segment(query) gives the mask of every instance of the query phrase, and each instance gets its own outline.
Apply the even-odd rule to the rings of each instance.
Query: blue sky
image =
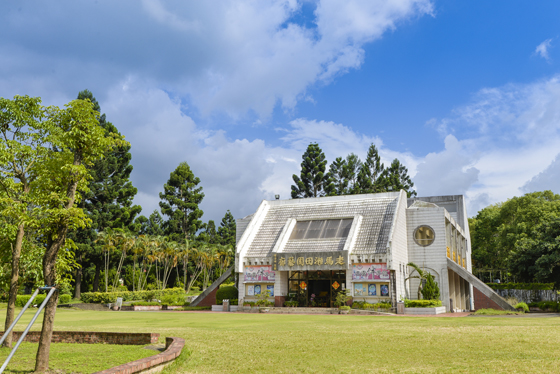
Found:
[[[319,142],[329,161],[352,152],[364,157],[371,142],[376,143],[386,164],[396,157],[408,166],[419,195],[466,194],[470,216],[485,206],[531,191],[549,189],[560,194],[560,4],[556,1],[431,1],[427,0],[347,1],[220,1],[192,2],[146,0],[142,1],[25,2],[7,1],[0,3],[0,96],[10,98],[17,95],[41,96],[46,104],[64,105],[85,88],[91,90],[108,117],[132,144],[133,184],[140,190],[135,202],[142,205],[145,216],[158,207],[158,195],[172,170],[182,161],[187,161],[202,182],[206,197],[203,203],[204,219],[220,219],[228,208],[239,218],[254,211],[261,200],[278,194],[288,199],[292,174],[298,173],[303,151],[310,142]]]

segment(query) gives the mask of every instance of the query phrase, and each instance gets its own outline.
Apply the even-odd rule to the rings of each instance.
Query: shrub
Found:
[[[528,290],[554,290],[554,283],[487,283],[488,286],[495,290],[513,289]]]
[[[550,310],[557,312],[559,312],[560,310],[560,303],[558,303],[554,301],[543,301],[541,302],[537,302],[529,303],[529,307],[537,307],[543,311]]]
[[[342,310],[350,310],[351,308],[350,306],[344,305],[342,306],[340,306],[339,309]]]
[[[208,306],[195,307],[186,306],[180,309],[181,310],[186,311],[190,311],[207,310],[211,310],[211,308],[212,307]]]
[[[67,294],[64,294],[59,296],[59,304],[67,304],[71,302],[72,298],[72,296]]]
[[[426,277],[426,283],[421,292],[424,300],[438,300],[440,297],[440,292],[439,287],[432,274],[428,273]]]
[[[17,295],[16,298],[15,306],[18,307],[24,307],[27,302],[28,302],[32,295]],[[39,305],[45,300],[46,296],[46,294],[38,294],[35,298],[32,303],[32,305]],[[58,305],[59,304],[63,304],[67,303],[71,301],[71,296],[69,295],[59,295]]]
[[[226,286],[218,289],[216,293],[216,302],[218,305],[223,303],[223,299],[229,299],[230,301],[233,299],[238,299],[238,289],[233,286]]]
[[[117,297],[122,297],[124,301],[141,300],[150,301],[146,299],[146,294],[151,292],[155,295],[150,300],[154,299],[157,292],[157,297],[162,297],[165,295],[184,295],[185,293],[182,288],[172,288],[159,291],[151,291],[147,290],[143,291],[134,291],[112,292],[104,293],[106,292],[86,292],[81,294],[81,301],[85,303],[99,303],[104,304],[116,302]]]
[[[442,306],[442,304],[441,300],[407,300],[409,299],[405,300],[405,307],[412,308],[422,308],[437,307]]]
[[[515,305],[514,308],[518,310],[521,309],[526,313],[530,312],[529,311],[529,308],[527,304],[524,302],[520,302]]]
[[[161,304],[164,305],[180,306],[185,304],[185,298],[183,295],[169,294],[167,295],[162,296],[161,300]]]
[[[374,308],[377,309],[390,309],[392,307],[391,303],[384,302],[381,302],[374,304]]]
[[[296,307],[298,306],[298,302],[294,300],[292,301],[286,301],[284,302],[284,306],[289,307]]]

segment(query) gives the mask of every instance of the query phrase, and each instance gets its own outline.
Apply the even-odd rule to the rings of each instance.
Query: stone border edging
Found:
[[[115,332],[74,331],[53,331],[52,335],[51,342],[56,343],[98,344],[144,345],[158,343],[160,333],[137,333]],[[38,343],[40,337],[41,331],[30,331],[26,336],[24,340],[26,342]],[[13,339],[18,339],[21,335],[22,331],[13,331]],[[0,336],[4,333],[0,331]]]
[[[124,364],[102,371],[93,374],[129,374],[141,372],[149,369],[151,373],[158,372],[168,365],[179,356],[185,344],[185,340],[177,337],[166,337],[166,350],[163,352],[153,356],[148,357]]]

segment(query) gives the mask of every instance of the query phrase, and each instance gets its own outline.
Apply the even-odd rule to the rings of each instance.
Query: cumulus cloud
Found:
[[[451,116],[438,121],[432,119],[429,125],[449,133],[453,133],[459,143],[454,149],[463,149],[463,155],[468,155],[468,165],[459,163],[464,174],[470,167],[478,171],[477,178],[465,192],[470,202],[469,213],[474,215],[480,207],[480,202],[496,203],[531,190],[542,188],[556,189],[560,184],[560,176],[553,161],[557,156],[560,145],[560,77],[555,76],[528,84],[510,84],[500,87],[484,88],[475,95],[470,103],[454,110]],[[415,179],[419,188],[419,193],[424,194],[422,185],[429,182],[429,178],[422,179],[424,166],[420,165],[418,175]],[[442,162],[440,170],[444,172],[446,166],[442,159],[448,150],[447,141],[446,137],[446,150],[435,154]],[[428,155],[425,162],[432,158]],[[449,189],[447,193],[456,193]]]
[[[550,61],[549,53],[548,50],[551,46],[552,39],[547,39],[538,45],[535,50],[535,53],[541,57],[548,61]]]
[[[236,118],[252,111],[265,119],[279,102],[284,108],[293,108],[299,101],[308,99],[307,88],[315,83],[328,83],[336,76],[361,66],[364,58],[363,44],[379,39],[385,31],[394,29],[399,22],[432,13],[432,3],[428,0],[394,0],[379,2],[356,0],[341,2],[330,0],[318,0],[310,24],[297,24],[296,17],[302,10],[302,1],[290,0],[257,1],[233,0],[218,2],[164,2],[157,0],[105,2],[76,2],[67,0],[54,3],[35,1],[20,3],[0,3],[0,33],[5,36],[1,41],[0,94],[4,96],[24,87],[26,93],[37,95],[53,88],[71,95],[86,87],[95,92],[105,92],[108,87],[130,75],[143,77],[157,83],[157,88],[185,97],[204,113],[225,112]],[[95,74],[95,83],[89,78]]]
[[[523,192],[527,193],[536,191],[551,190],[557,193],[560,193],[560,154],[558,154],[549,166],[544,170],[536,175],[524,184],[521,188]]]

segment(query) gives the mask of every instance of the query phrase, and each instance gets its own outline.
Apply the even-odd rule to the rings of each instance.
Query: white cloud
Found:
[[[535,50],[535,53],[541,57],[548,61],[550,61],[549,53],[548,50],[551,46],[552,39],[547,39],[538,45]]]
[[[278,103],[290,110],[301,100],[310,100],[305,90],[317,83],[328,83],[336,76],[361,66],[364,58],[363,44],[381,38],[384,32],[394,29],[400,22],[432,13],[432,3],[428,0],[392,0],[377,2],[366,0],[337,1],[331,0],[318,0],[311,22],[306,25],[295,23],[304,0],[278,0],[266,1],[236,0],[169,3],[157,0],[116,2],[84,2],[62,1],[55,3],[29,2],[16,7],[0,3],[0,45],[2,65],[0,69],[0,96],[13,96],[12,91],[25,88],[29,94],[54,89],[72,96],[87,86],[92,92],[104,92],[117,81],[129,76],[141,76],[158,84],[153,86],[186,98],[204,113],[225,112],[235,118],[254,112],[266,119]],[[76,30],[95,30],[95,32],[76,32]],[[93,83],[90,76],[97,76]]]
[[[537,191],[551,190],[557,193],[560,193],[560,154],[558,154],[549,166],[544,170],[532,178],[523,185],[520,189],[525,193]]]

